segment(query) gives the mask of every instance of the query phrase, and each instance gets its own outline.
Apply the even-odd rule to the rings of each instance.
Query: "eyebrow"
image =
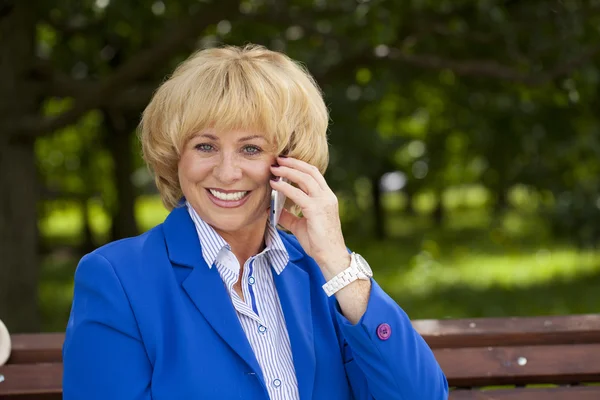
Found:
[[[265,136],[257,135],[252,135],[250,136],[246,136],[239,139],[238,142],[244,142],[249,141],[255,139],[261,139],[265,140],[267,139],[263,137]],[[197,136],[200,137],[205,137],[209,139],[214,141],[218,141],[219,140],[217,136],[211,134],[205,133]]]
[[[239,139],[240,142],[249,141],[255,139],[260,139],[265,140],[267,139],[263,137],[265,136],[257,135],[253,135],[249,136],[243,137]]]

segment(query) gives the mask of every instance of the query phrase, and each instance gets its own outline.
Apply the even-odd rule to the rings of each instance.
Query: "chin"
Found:
[[[219,212],[208,212],[206,222],[215,229],[222,232],[235,232],[244,230],[253,226],[257,226],[257,224],[266,224],[267,220],[267,213],[265,212],[263,217],[259,216],[255,211],[251,216],[245,213],[221,211]]]
[[[242,220],[238,218],[233,218],[221,217],[219,218],[215,218],[210,221],[211,222],[207,221],[215,230],[223,232],[228,232],[228,233],[240,231],[243,227],[247,226],[246,220]]]

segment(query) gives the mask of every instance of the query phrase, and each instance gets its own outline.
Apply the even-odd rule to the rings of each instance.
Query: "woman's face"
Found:
[[[219,134],[206,130],[191,138],[185,146],[178,164],[178,172],[181,188],[184,195],[202,219],[218,231],[225,232],[235,232],[244,229],[253,229],[265,224],[270,196],[270,165],[275,162],[275,156],[269,151],[270,145],[262,132],[239,130]]]

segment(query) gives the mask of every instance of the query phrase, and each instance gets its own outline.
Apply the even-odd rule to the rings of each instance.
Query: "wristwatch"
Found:
[[[349,267],[325,283],[322,287],[329,298],[332,295],[357,279],[368,280],[373,276],[372,270],[366,260],[360,255],[353,252],[351,255],[351,262]]]

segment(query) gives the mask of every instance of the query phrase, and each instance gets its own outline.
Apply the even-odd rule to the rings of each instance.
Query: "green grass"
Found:
[[[390,238],[380,243],[370,238],[368,224],[345,233],[348,246],[364,255],[374,269],[377,281],[407,312],[412,318],[443,318],[571,314],[596,312],[600,299],[600,251],[579,249],[571,244],[554,240],[541,219],[531,212],[513,211],[498,219],[494,219],[481,208],[451,211],[441,226],[435,226],[427,215],[409,216],[397,210],[390,210],[387,225]],[[47,332],[64,330],[70,306],[72,291],[72,279],[78,257],[62,246],[43,261],[40,290],[44,328]],[[40,221],[40,228],[45,237],[53,243],[74,244],[80,236],[82,221],[76,207],[61,205]],[[136,213],[141,229],[145,230],[161,222],[167,213],[156,197],[144,197],[138,201]],[[95,236],[101,239],[106,236],[108,220],[99,205],[92,208],[91,223]]]
[[[427,241],[425,246],[437,248],[437,256],[424,249],[404,248],[401,242],[390,241],[385,243],[372,243],[354,246],[373,264],[379,284],[414,318],[447,318],[501,316],[552,315],[597,312],[597,305],[600,300],[600,252],[582,251],[569,247],[556,247],[551,249],[523,250],[509,254],[500,254],[478,250],[477,243],[471,249],[451,246],[445,243],[433,245]]]

